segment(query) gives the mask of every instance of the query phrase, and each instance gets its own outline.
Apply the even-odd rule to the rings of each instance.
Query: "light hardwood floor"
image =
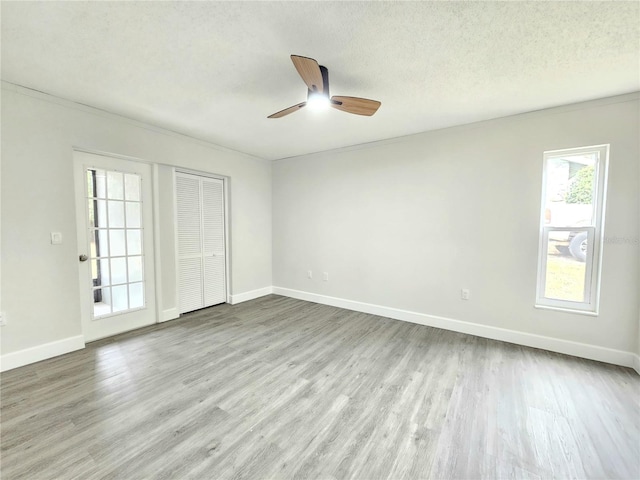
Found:
[[[2,479],[126,479],[321,478],[325,479],[574,478],[640,478],[640,377],[632,370],[514,345],[272,295],[235,306],[223,305],[184,316],[180,319],[90,344],[86,349],[2,374],[1,461]]]

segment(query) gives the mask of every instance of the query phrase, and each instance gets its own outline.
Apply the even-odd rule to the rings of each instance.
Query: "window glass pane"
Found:
[[[128,307],[128,290],[127,285],[118,286],[112,287],[112,308],[113,312],[116,312],[126,310]]]
[[[144,306],[144,294],[143,283],[134,283],[129,285],[129,294],[130,308],[139,308]]]
[[[124,203],[119,201],[108,201],[109,219],[109,228],[124,228]]]
[[[139,255],[142,253],[141,248],[141,230],[127,230],[127,246],[129,255]]]
[[[587,243],[587,230],[563,230],[561,231],[550,231],[548,235],[547,244],[546,273],[544,293],[545,298],[577,302],[585,302],[586,275]]]
[[[128,264],[129,282],[142,281],[142,256],[137,256],[135,257],[128,257]]]
[[[595,221],[594,213],[595,185],[596,174],[595,169],[598,153],[594,152],[587,154],[551,157],[547,160],[546,171],[546,181],[545,216],[546,224],[554,226],[582,226],[593,225]]]
[[[140,228],[141,226],[140,203],[126,202],[126,216],[127,228]]]
[[[111,314],[111,297],[110,288],[98,288],[93,291],[94,301],[93,309],[93,313],[94,317],[98,317],[104,315]]]
[[[124,197],[124,190],[123,177],[122,173],[118,172],[109,171],[107,174],[107,193],[109,199],[118,199],[122,200]]]
[[[111,251],[111,256],[123,256],[126,254],[125,245],[125,239],[124,230],[109,230],[110,247]]]
[[[135,174],[124,174],[125,182],[125,195],[127,200],[140,201],[140,177]]]
[[[125,258],[115,258],[111,260],[111,276],[113,284],[117,284],[126,283],[127,279],[127,267]]]

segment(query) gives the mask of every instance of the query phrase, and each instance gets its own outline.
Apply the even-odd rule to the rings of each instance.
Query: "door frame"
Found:
[[[74,145],[72,147],[72,156],[74,183],[74,188],[76,188],[76,166],[75,153],[84,153],[116,159],[144,164],[150,167],[151,202],[152,241],[154,252],[153,251],[154,273],[152,277],[155,295],[154,303],[155,313],[154,324],[160,323],[162,310],[161,297],[162,282],[161,277],[159,217],[159,203],[158,164],[141,158]],[[76,231],[80,228],[78,215],[86,215],[85,209],[77,204],[78,200],[78,192],[74,192],[76,208]],[[81,323],[83,335],[85,334],[84,323],[84,317],[87,313],[82,297],[83,292],[81,283],[79,285],[81,307]],[[77,245],[77,250],[80,251],[81,245]],[[99,340],[93,338],[89,342]]]
[[[230,291],[231,279],[231,257],[230,234],[230,177],[181,167],[172,166],[173,186],[173,203],[174,225],[175,263],[176,281],[179,274],[178,236],[177,199],[176,173],[183,173],[207,178],[211,178],[223,181],[224,218],[225,257],[225,271],[226,303],[232,304],[232,295]],[[179,289],[178,280],[175,284],[176,307],[180,306]]]

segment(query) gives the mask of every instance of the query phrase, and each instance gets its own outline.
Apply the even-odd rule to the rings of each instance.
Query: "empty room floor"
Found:
[[[181,319],[89,344],[86,349],[1,374],[1,466],[3,479],[93,479],[321,478],[325,479],[640,478],[640,376],[630,369],[278,296],[272,295],[234,306],[223,305],[185,315]]]

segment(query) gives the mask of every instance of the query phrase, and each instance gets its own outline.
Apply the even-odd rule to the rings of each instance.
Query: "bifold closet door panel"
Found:
[[[204,281],[204,274],[202,266],[202,257],[193,258],[187,258],[179,259],[179,312],[183,313],[199,309],[205,306],[203,295],[203,290],[202,286]]]
[[[219,257],[205,257],[204,262],[204,301],[206,306],[214,305],[226,302],[225,273],[225,262],[224,257]]]
[[[225,218],[224,203],[224,184],[222,180],[209,178],[202,178],[203,226],[204,284],[204,301],[207,306],[226,302],[226,280],[225,235],[224,222]]]
[[[176,178],[176,202],[178,242],[179,312],[183,313],[204,307],[203,291],[202,287],[204,275],[202,263],[202,220],[201,183],[198,178],[177,173]]]

